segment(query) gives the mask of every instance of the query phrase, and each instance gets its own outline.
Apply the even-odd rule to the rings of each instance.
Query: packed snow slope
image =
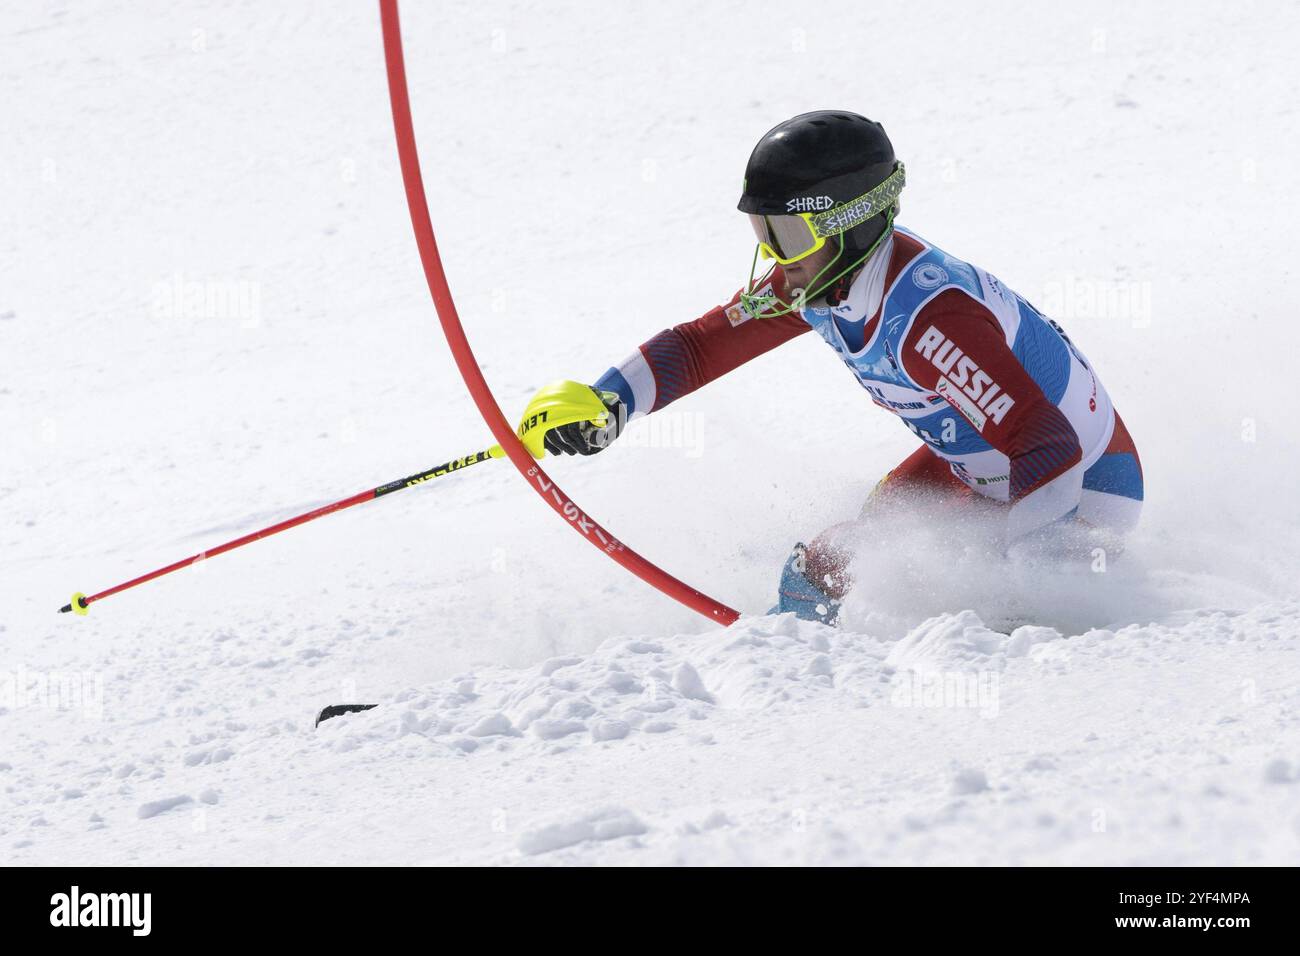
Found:
[[[376,9],[368,4],[248,3],[11,5],[0,12],[0,184],[0,863],[1292,863],[1300,858],[1300,520],[1295,392],[1297,73],[1300,9],[1283,5],[850,3],[408,3],[403,12],[415,120],[435,227],[474,349],[508,416],[552,378],[592,379],[641,341],[728,298],[747,276],[753,240],[735,205],[747,152],[763,130],[807,108],[844,107],[883,120],[909,170],[903,222],[947,249],[988,268],[1061,321],[1099,369],[1144,456],[1147,510],[1127,553],[1097,569],[991,558],[927,515],[893,515],[879,526],[839,629],[765,616],[788,546],[855,514],[870,485],[915,447],[812,336],[794,341],[635,427],[605,455],[547,465],[573,497],[639,551],[747,615],[721,630],[630,578],[542,508],[506,463],[492,463],[306,526],[102,602],[85,618],[54,614],[74,589],[90,592],[283,517],[490,444],[442,343],[415,251],[391,133]],[[341,700],[381,700],[376,710],[311,727],[319,706]]]

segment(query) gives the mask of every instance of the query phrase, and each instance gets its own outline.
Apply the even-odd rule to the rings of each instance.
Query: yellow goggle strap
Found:
[[[894,171],[883,182],[856,199],[821,213],[807,215],[813,234],[818,237],[826,238],[846,232],[868,220],[896,203],[905,184],[905,168],[903,163],[898,162]]]
[[[782,216],[762,216],[767,235],[780,241],[774,219],[786,220],[780,225],[790,229],[797,220],[806,225],[810,244],[795,254],[783,257],[771,243],[759,241],[759,252],[763,258],[773,260],[783,265],[791,264],[809,256],[823,248],[826,239],[846,232],[865,222],[896,203],[905,184],[905,166],[900,161],[888,178],[860,197],[821,213],[800,213]],[[793,246],[788,242],[781,245]]]

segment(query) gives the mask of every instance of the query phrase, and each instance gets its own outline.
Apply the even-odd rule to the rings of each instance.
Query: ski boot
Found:
[[[799,542],[794,548],[783,569],[778,591],[778,603],[767,613],[771,614],[793,612],[799,619],[819,622],[831,626],[836,626],[840,603],[807,578],[806,571],[806,546]]]

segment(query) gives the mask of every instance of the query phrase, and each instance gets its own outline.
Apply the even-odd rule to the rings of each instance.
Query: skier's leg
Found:
[[[1135,528],[1140,515],[1144,494],[1142,470],[1135,445],[1121,419],[1116,415],[1111,439],[1100,457],[1084,472],[1077,505],[1069,514],[1011,543],[1011,548],[1034,556],[1035,560],[1050,560],[1060,562],[1095,561],[1100,553],[1112,559],[1123,552],[1127,536]]]
[[[878,482],[866,500],[862,512],[864,516],[880,505],[898,497],[919,495],[938,501],[962,498],[972,494],[969,488],[952,474],[951,468],[947,461],[932,452],[927,445],[922,445]]]
[[[948,464],[923,445],[886,475],[875,487],[868,497],[859,519],[835,525],[819,534],[810,545],[797,544],[783,568],[775,613],[792,611],[804,619],[834,623],[840,602],[851,586],[848,569],[853,553],[846,540],[875,509],[906,496],[923,496],[931,500],[957,500],[971,495],[969,489],[952,475]]]
[[[841,601],[851,585],[847,569],[853,553],[844,540],[878,509],[908,498],[914,501],[920,499],[932,502],[955,502],[971,497],[971,492],[966,485],[953,476],[947,462],[931,452],[927,446],[922,445],[878,482],[865,501],[859,519],[832,526],[816,537],[808,547],[805,563],[807,577],[821,586],[832,599]]]
[[[1079,506],[1076,515],[1080,523],[1112,535],[1117,545],[1136,525],[1141,512],[1144,490],[1142,470],[1136,447],[1122,420],[1116,413],[1114,430],[1111,440],[1102,456],[1085,472]]]

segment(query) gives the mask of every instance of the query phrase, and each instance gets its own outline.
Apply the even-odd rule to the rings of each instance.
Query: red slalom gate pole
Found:
[[[397,0],[379,0],[388,86],[401,169],[414,232],[425,275],[445,337],[470,394],[497,442],[530,486],[583,537],[642,580],[691,609],[724,625],[736,621],[738,612],[673,577],[616,539],[559,488],[532,458],[505,419],[477,363],[454,304],[437,245],[425,195],[411,115],[399,21]]]

